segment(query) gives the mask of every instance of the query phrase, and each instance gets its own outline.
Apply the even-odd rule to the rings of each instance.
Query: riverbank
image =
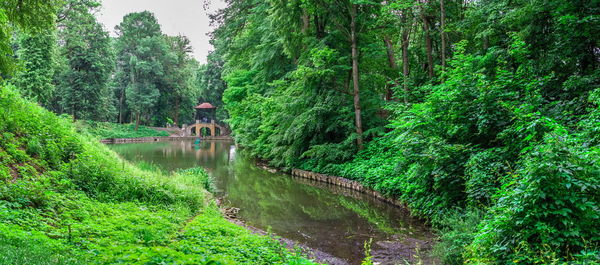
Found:
[[[404,209],[408,209],[407,205],[396,199],[384,196],[380,192],[376,191],[364,186],[364,185],[357,181],[341,177],[328,175],[315,172],[298,169],[291,169],[291,175],[294,176],[304,178],[342,187],[353,190],[363,193],[390,204]]]
[[[331,265],[348,265],[350,264],[346,261],[328,253],[310,247],[306,245],[287,238],[277,236],[267,231],[250,225],[245,222],[230,212],[232,210],[239,211],[240,209],[228,207],[221,202],[221,199],[216,199],[217,204],[220,208],[222,214],[225,218],[227,220],[233,224],[247,229],[253,233],[258,235],[271,237],[277,240],[289,250],[299,253],[319,263]]]
[[[224,208],[237,209],[226,212],[228,216],[233,214],[236,218],[250,225],[332,255],[353,264],[361,264],[364,257],[365,249],[363,244],[372,238],[372,248],[373,260],[380,261],[384,264],[403,264],[407,261],[414,261],[418,255],[423,259],[434,241],[429,230],[420,220],[410,217],[408,211],[389,204],[369,195],[342,187],[312,180],[279,173],[272,169],[264,168],[256,165],[256,160],[243,150],[236,149],[234,142],[220,141],[204,141],[196,146],[193,141],[186,140],[177,142],[119,144],[108,146],[129,161],[137,161],[151,164],[166,171],[171,171],[192,166],[200,166],[207,169],[214,184],[214,193],[221,201]]]
[[[180,136],[174,137],[168,136],[170,137],[144,137],[122,138],[109,138],[101,139],[100,142],[106,144],[130,143],[158,142],[163,141],[170,141],[191,140],[198,140],[196,139],[205,140],[229,141],[234,139],[229,136],[211,136],[199,137],[195,136],[181,137]]]
[[[272,173],[278,172],[282,172],[293,177],[303,180],[301,183],[317,187],[325,188],[337,194],[364,200],[368,198],[392,205],[404,212],[407,216],[411,215],[410,210],[407,205],[398,200],[387,197],[376,191],[364,186],[360,182],[347,179],[342,177],[334,176],[298,169],[293,169],[288,172],[272,168],[263,162],[257,162],[257,166]],[[436,242],[435,235],[432,233],[427,237],[433,240],[411,240],[405,241],[398,239],[392,241],[384,242],[387,246],[387,251],[379,251],[371,254],[372,261],[381,264],[399,264],[405,262],[410,262],[410,264],[435,264],[439,263],[439,259],[433,256],[431,252]],[[308,257],[314,257],[317,261],[329,264],[341,265],[350,264],[318,250]],[[420,218],[415,217],[415,219],[424,223],[427,221]],[[234,219],[233,221],[245,225],[241,220]],[[294,244],[292,241],[288,240],[287,245]],[[406,257],[412,257],[407,261]]]
[[[79,120],[75,122],[75,124],[78,130],[84,132],[97,136],[103,139],[114,138],[131,138],[154,137],[165,137],[170,136],[170,132],[158,130],[156,128],[140,125],[137,130],[135,124],[123,124],[107,122],[101,122],[86,120]]]
[[[293,264],[312,264],[312,262],[290,252],[271,238],[254,234],[244,228],[232,224],[223,218],[206,189],[209,185],[206,171],[196,168],[167,174],[127,162],[92,137],[79,134],[70,119],[59,117],[21,98],[15,91],[4,88],[0,93],[0,264],[88,264],[92,263],[113,264],[147,264],[152,263],[205,264],[217,262],[223,264],[257,263]]]

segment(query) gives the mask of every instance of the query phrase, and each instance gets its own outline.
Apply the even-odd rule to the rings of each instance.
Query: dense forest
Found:
[[[404,203],[413,215],[429,223],[439,237],[433,253],[442,264],[596,264],[600,258],[600,4],[599,0],[226,0],[227,7],[211,15],[213,50],[204,65],[191,57],[192,46],[185,36],[166,36],[153,13],[145,11],[126,15],[111,36],[95,16],[101,6],[100,0],[1,0],[0,5],[0,163],[0,251],[15,260],[27,253],[42,258],[44,253],[64,253],[46,257],[49,263],[70,263],[68,252],[109,263],[173,262],[178,258],[201,264],[211,261],[191,254],[216,255],[226,264],[247,263],[311,263],[285,252],[266,238],[253,237],[222,223],[214,206],[203,205],[207,175],[193,170],[178,172],[171,182],[122,161],[105,148],[76,133],[69,120],[102,121],[158,126],[191,122],[197,101],[208,101],[219,107],[218,118],[227,120],[237,144],[257,158],[283,170],[300,169],[352,179]],[[74,219],[89,237],[119,229],[118,221],[136,223],[129,215],[138,215],[140,220],[155,220],[143,228],[125,228],[113,247],[113,237],[78,242],[72,251],[71,224]],[[183,225],[207,234],[203,241],[191,234],[176,242],[166,236]],[[184,223],[198,211],[194,206],[205,209],[200,221]],[[155,238],[145,239],[143,232],[166,231]],[[4,247],[12,240],[20,252]],[[107,217],[114,207],[120,219]],[[88,249],[101,250],[103,254],[84,253]],[[213,239],[222,230],[228,237]],[[60,118],[38,106],[65,116]],[[243,245],[230,245],[241,237]]]
[[[151,12],[128,14],[118,29],[121,34],[116,40],[111,40],[91,12],[99,3],[95,1],[2,0],[0,4],[0,216],[0,264],[140,264],[315,264],[297,253],[292,253],[272,237],[256,234],[225,219],[211,194],[211,180],[204,168],[194,167],[167,173],[153,165],[126,161],[72,120],[77,119],[101,120],[118,117],[119,105],[121,119],[148,122],[159,113],[169,113],[169,117],[178,117],[175,109],[159,108],[157,102],[170,95],[175,103],[179,95],[181,107],[188,103],[180,97],[190,92],[198,68],[189,57],[185,38],[163,36]],[[131,133],[120,125],[112,124],[112,133]],[[47,109],[70,114],[59,116]],[[115,61],[120,70],[112,69]]]
[[[6,79],[20,90],[22,94],[38,102],[43,106],[57,113],[65,113],[76,119],[129,123],[163,126],[167,123],[173,124],[190,123],[193,118],[193,108],[200,99],[210,101],[219,106],[220,98],[208,91],[205,76],[206,68],[198,63],[191,55],[192,49],[189,39],[184,36],[169,36],[164,34],[154,14],[148,11],[127,14],[114,30],[118,37],[113,38],[95,16],[101,7],[101,2],[96,0],[56,1],[54,26],[33,32],[18,29],[15,33],[7,32],[11,44],[4,49],[14,52],[19,63],[12,66],[18,71],[12,74],[4,74]]]
[[[223,99],[237,143],[278,167],[305,169],[358,180],[375,189],[404,201],[415,215],[425,218],[440,230],[441,242],[438,246],[443,262],[453,264],[465,262],[480,264],[598,262],[600,178],[600,3],[595,1],[535,0],[488,1],[412,0],[377,1],[357,0],[326,0],[248,1],[228,0],[229,6],[212,17],[218,28],[213,33],[214,50],[207,66],[213,77],[226,83]]]

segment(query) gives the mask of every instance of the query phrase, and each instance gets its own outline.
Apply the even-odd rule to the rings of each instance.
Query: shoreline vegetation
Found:
[[[204,76],[213,84],[225,83],[222,99],[236,144],[246,149],[251,156],[268,162],[269,166],[286,170],[298,169],[350,179],[408,205],[413,215],[427,219],[441,238],[435,252],[443,264],[594,264],[600,260],[600,106],[600,52],[599,33],[598,5],[589,1],[542,0],[454,1],[297,1],[233,0],[213,17],[217,27],[211,36],[215,48],[206,65],[212,74]]]
[[[101,0],[2,0],[0,12],[0,263],[42,264],[113,263],[142,264],[179,263],[202,264],[272,263],[311,264],[308,260],[284,249],[274,239],[253,235],[221,218],[209,195],[207,174],[198,168],[178,172],[168,177],[147,165],[127,163],[98,141],[98,137],[156,136],[147,126],[186,124],[201,116],[227,122],[237,145],[246,149],[246,154],[288,171],[295,168],[349,179],[407,205],[413,215],[427,220],[440,236],[434,252],[442,264],[597,264],[600,259],[600,38],[599,1],[535,0],[380,0],[303,0],[299,1],[227,0],[225,7],[210,14],[212,50],[203,65],[195,59],[189,38],[164,34],[156,16],[149,11],[127,13],[111,35],[96,17],[102,5]],[[194,109],[201,102],[208,102],[216,108],[204,111]],[[132,125],[115,125],[95,121],[136,122]]]
[[[160,131],[141,125],[136,130],[135,123],[127,124],[122,124],[106,122],[99,122],[88,120],[79,120],[75,122],[77,127],[80,130],[99,137],[102,139],[117,138],[131,138],[154,137],[165,137],[169,136],[169,133],[164,131]]]
[[[290,252],[277,241],[266,236],[257,235],[224,219],[207,190],[210,186],[207,174],[201,169],[181,170],[167,177],[158,171],[124,161],[106,147],[89,136],[78,134],[69,117],[60,117],[22,98],[10,86],[0,89],[0,176],[2,180],[0,190],[0,264],[80,264],[99,263],[156,264],[177,262],[181,264],[314,264],[308,260]]]
[[[262,161],[257,161],[256,165],[268,171],[272,172],[281,171],[291,176],[313,180],[341,187],[357,191],[370,196],[379,200],[395,206],[407,209],[407,205],[398,200],[388,196],[383,195],[377,191],[364,186],[360,182],[347,178],[338,176],[323,174],[317,172],[298,169],[287,170],[283,168],[273,168],[269,166],[268,162]],[[101,139],[102,143],[114,144],[127,143],[139,143],[163,141],[174,141],[188,139],[195,139],[199,137],[168,137],[170,138],[159,137],[139,136],[141,137],[130,137],[114,139],[110,138]],[[100,138],[108,134],[98,134],[88,130],[89,133]],[[229,140],[234,141],[231,137]],[[224,140],[218,138],[216,140]],[[118,140],[116,142],[110,140]]]

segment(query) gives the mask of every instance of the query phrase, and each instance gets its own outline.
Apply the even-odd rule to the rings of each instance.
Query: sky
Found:
[[[210,4],[207,11],[203,8],[205,0],[102,0],[102,9],[97,15],[99,20],[111,34],[111,36],[116,36],[114,27],[120,23],[125,15],[132,12],[138,12],[146,10],[154,13],[164,33],[168,35],[186,35],[190,40],[194,50],[193,55],[200,63],[205,63],[209,51],[213,49],[209,42],[210,38],[207,34],[213,30],[209,25],[209,19],[208,14],[213,13],[217,10],[227,6],[222,0],[210,0]]]

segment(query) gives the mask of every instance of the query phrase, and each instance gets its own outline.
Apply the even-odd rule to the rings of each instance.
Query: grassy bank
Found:
[[[138,129],[139,130],[135,130],[135,124],[122,124],[106,122],[84,121],[78,121],[77,124],[78,128],[88,133],[99,137],[103,139],[112,138],[129,138],[150,137],[169,136],[169,133],[163,131],[159,131],[140,125]]]
[[[271,238],[257,235],[228,222],[222,217],[205,189],[208,185],[208,175],[201,169],[189,169],[167,176],[160,172],[140,168],[122,160],[106,147],[78,133],[68,118],[59,117],[22,98],[9,87],[0,89],[0,264],[197,264],[310,264],[311,262],[293,255]]]

